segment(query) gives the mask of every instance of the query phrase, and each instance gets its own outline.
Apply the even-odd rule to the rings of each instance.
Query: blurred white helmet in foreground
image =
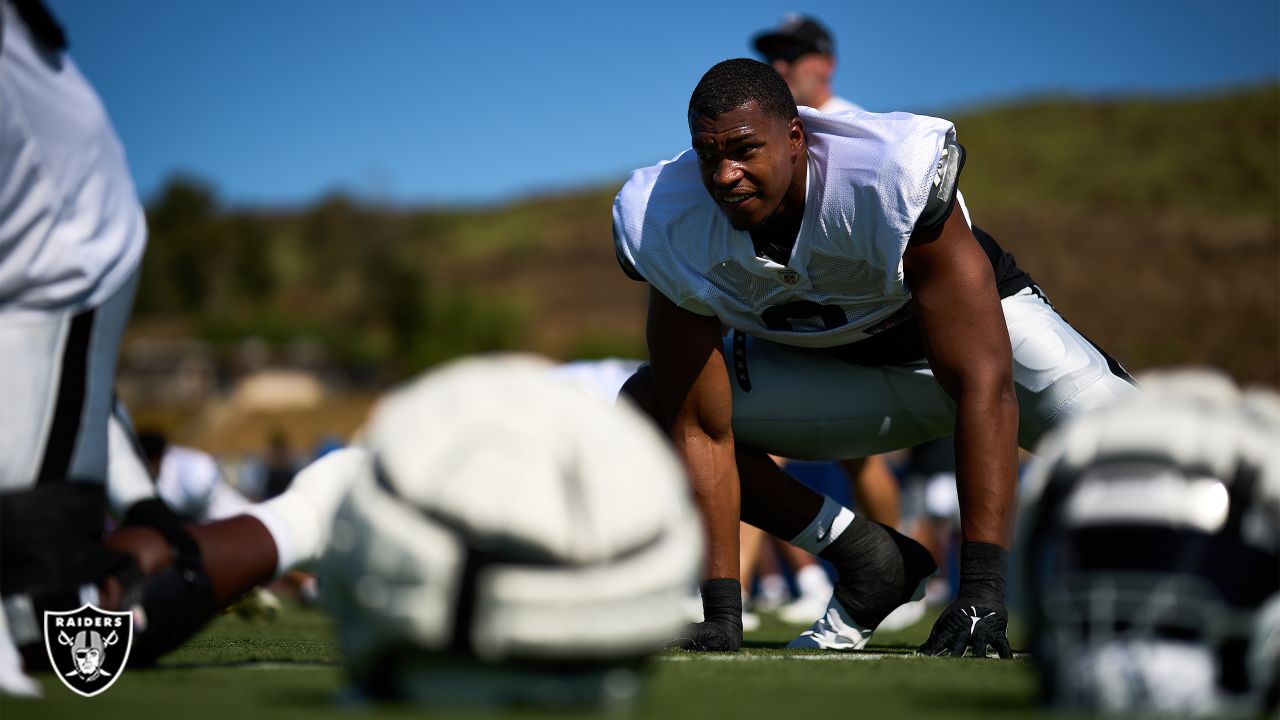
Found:
[[[652,424],[627,405],[608,406],[550,373],[550,365],[529,357],[497,356],[459,361],[396,390],[374,410],[366,438],[374,465],[355,485],[337,515],[322,572],[325,593],[336,616],[345,660],[357,686],[369,695],[444,702],[581,704],[625,699],[635,693],[639,661],[685,625],[682,602],[697,575],[701,556],[701,533],[680,465]]]
[[[1256,714],[1275,705],[1280,655],[1280,402],[1274,393],[1259,390],[1242,393],[1222,375],[1185,370],[1146,378],[1142,396],[1073,421],[1043,440],[1028,478],[1018,527],[1027,620],[1045,697],[1055,705],[1091,711],[1188,715]]]

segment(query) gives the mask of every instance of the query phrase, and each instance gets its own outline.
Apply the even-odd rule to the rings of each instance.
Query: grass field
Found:
[[[906,631],[876,637],[866,652],[820,653],[783,649],[798,629],[766,618],[761,630],[748,634],[746,649],[737,654],[695,654],[672,649],[652,662],[643,699],[626,718],[981,718],[985,720],[1035,716],[1035,681],[1030,660],[1023,655],[1007,662],[921,658],[910,656],[910,650],[927,636],[932,616]],[[105,693],[89,700],[73,694],[50,675],[39,675],[46,697],[38,701],[0,698],[2,720],[89,717],[99,720],[149,718],[240,720],[255,718],[452,717],[561,717],[566,713],[507,712],[446,712],[391,706],[356,706],[342,701],[344,680],[328,618],[314,609],[290,607],[276,623],[254,623],[225,615],[153,670],[130,669]],[[1023,645],[1013,627],[1014,650]]]

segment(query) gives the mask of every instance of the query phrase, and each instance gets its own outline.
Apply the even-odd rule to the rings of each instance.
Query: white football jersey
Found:
[[[3,35],[0,50],[0,315],[36,314],[98,307],[128,280],[142,258],[146,237],[145,218],[120,143],[95,92],[66,53],[48,53],[36,45],[31,33],[11,4],[0,1]]]
[[[862,340],[909,304],[910,294],[903,275],[902,257],[916,221],[925,206],[946,140],[954,138],[954,126],[947,120],[904,113],[877,114],[854,110],[830,116],[805,107],[799,111],[806,130],[809,158],[804,218],[787,265],[756,255],[749,232],[735,229],[710,197],[701,180],[696,153],[688,149],[672,160],[635,171],[618,195],[613,208],[614,233],[619,259],[630,263],[644,279],[675,304],[697,314],[718,317],[723,324],[749,334],[794,346],[829,347]]]

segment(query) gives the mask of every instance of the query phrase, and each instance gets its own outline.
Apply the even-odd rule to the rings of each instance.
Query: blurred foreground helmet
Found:
[[[1018,539],[1032,647],[1047,700],[1060,707],[1125,714],[1254,715],[1275,707],[1280,659],[1280,399],[1265,391],[1239,392],[1228,379],[1196,370],[1149,378],[1140,397],[1069,423],[1042,442],[1027,482]]]
[[[627,701],[638,689],[637,670],[645,656],[685,626],[682,602],[700,569],[701,533],[680,465],[657,430],[632,407],[607,405],[549,372],[549,365],[527,357],[499,356],[457,362],[397,390],[376,408],[365,436],[374,464],[356,483],[337,515],[320,579],[335,616],[347,665],[357,686],[368,695],[445,703],[576,705]]]

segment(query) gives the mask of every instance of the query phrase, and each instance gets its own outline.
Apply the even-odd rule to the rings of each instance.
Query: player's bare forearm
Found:
[[[678,307],[651,287],[647,332],[651,366],[662,421],[687,469],[707,537],[707,573],[710,578],[738,578],[738,524],[740,512],[740,491],[731,425],[732,405],[727,369],[722,351],[719,322],[714,318],[699,316]]]
[[[953,212],[942,228],[913,239],[903,257],[929,361],[937,381],[956,400],[956,462],[964,540],[1007,547],[1016,493],[1016,475],[1018,408],[1012,380],[1012,352],[991,266],[960,212]]]
[[[739,578],[739,526],[740,486],[734,455],[732,437],[712,438],[699,429],[686,427],[676,430],[673,436],[676,448],[689,473],[696,504],[703,522],[706,540],[707,558],[706,574],[708,578]]]
[[[961,511],[962,539],[967,542],[989,543],[1008,548],[1016,499],[1017,454],[1016,443],[1018,408],[1012,385],[996,384],[980,392],[969,392],[958,398],[955,437],[957,468],[956,476]]]

